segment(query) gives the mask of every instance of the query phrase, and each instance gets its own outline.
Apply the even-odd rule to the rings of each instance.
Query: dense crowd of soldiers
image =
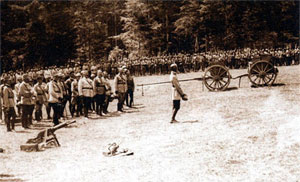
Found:
[[[133,102],[134,80],[129,71],[125,66],[119,68],[114,80],[114,92],[112,92],[112,87],[109,81],[108,73],[94,66],[89,69],[85,65],[82,71],[70,69],[46,70],[35,72],[25,73],[21,75],[17,74],[13,75],[7,74],[3,74],[1,78],[0,93],[0,119],[5,121],[7,127],[7,131],[13,131],[15,127],[15,122],[18,115],[21,119],[22,127],[25,129],[31,128],[34,119],[38,122],[43,120],[43,105],[46,109],[47,119],[53,119],[54,125],[59,125],[59,118],[66,117],[68,112],[74,117],[78,117],[83,116],[88,118],[89,112],[94,112],[100,116],[105,115],[109,113],[108,108],[109,104],[114,98],[118,98],[118,106],[117,111],[121,113],[125,104],[125,99],[127,107],[132,107]],[[52,116],[50,114],[53,109]]]
[[[225,51],[218,51],[206,52],[194,54],[183,54],[163,56],[148,57],[144,57],[135,59],[125,59],[127,58],[113,60],[103,65],[103,69],[109,71],[107,72],[113,76],[118,72],[116,72],[118,65],[126,64],[131,73],[135,76],[139,76],[163,74],[169,74],[171,71],[170,67],[172,63],[176,63],[178,65],[178,69],[181,73],[194,71],[195,72],[200,70],[204,71],[209,65],[216,63],[222,64],[232,69],[247,68],[248,62],[253,60],[262,56],[262,55],[271,57],[273,62],[276,66],[290,65],[295,64],[299,64],[299,48],[294,49],[240,49]]]
[[[43,119],[42,109],[45,105],[48,119],[52,118],[55,125],[59,124],[59,118],[66,116],[66,108],[73,117],[88,116],[89,111],[94,111],[100,116],[108,113],[109,102],[116,98],[118,99],[117,112],[122,112],[125,99],[127,106],[131,107],[133,103],[134,82],[132,76],[141,76],[157,74],[169,74],[171,71],[171,64],[176,63],[179,72],[204,71],[209,65],[217,63],[222,64],[232,69],[246,68],[249,62],[255,59],[259,59],[262,55],[271,57],[273,64],[277,66],[299,64],[299,48],[289,49],[240,49],[225,51],[217,51],[193,54],[183,54],[163,56],[147,57],[143,57],[135,59],[111,59],[100,64],[89,63],[82,65],[77,65],[62,68],[52,67],[41,70],[32,69],[26,73],[22,71],[10,72],[1,75],[0,96],[0,119],[6,121],[8,131],[14,129],[14,121],[17,116],[21,117],[22,125],[25,129],[31,126],[33,118],[33,114],[35,120],[39,121]],[[112,90],[109,79],[114,79],[114,93]],[[53,115],[50,117],[51,109],[53,110]]]

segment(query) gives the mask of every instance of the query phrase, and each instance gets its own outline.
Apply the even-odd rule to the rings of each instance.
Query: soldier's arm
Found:
[[[78,90],[79,96],[82,96],[83,95],[82,90],[82,80],[79,80],[78,83]]]
[[[173,85],[181,96],[185,95],[184,94],[179,84],[178,80],[174,77],[172,80],[172,83]]]
[[[118,92],[117,82],[118,83],[117,75],[114,80],[114,85],[115,93]]]
[[[8,105],[8,98],[9,100],[8,95],[9,95],[8,90],[7,88],[4,88],[3,93],[3,107],[7,107]]]
[[[96,82],[97,78],[98,77],[94,78],[93,82],[92,80],[93,92],[96,93]]]

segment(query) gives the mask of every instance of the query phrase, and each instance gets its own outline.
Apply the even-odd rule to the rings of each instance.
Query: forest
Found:
[[[25,1],[9,1],[1,0],[1,70],[25,69],[35,67],[45,67],[55,65],[59,66],[69,64],[75,61],[84,62],[89,61],[102,62],[108,60],[113,50],[119,50],[123,56],[132,58],[183,53],[196,53],[205,51],[228,50],[243,48],[266,48],[283,47],[287,45],[299,46],[299,1],[263,1],[253,0],[245,1],[180,0],[172,1],[136,0],[112,1],[108,0],[56,1],[44,1],[40,0]]]

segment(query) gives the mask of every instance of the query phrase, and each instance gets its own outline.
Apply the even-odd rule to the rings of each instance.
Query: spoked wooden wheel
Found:
[[[249,70],[248,76],[251,83],[256,86],[262,86],[267,85],[269,86],[273,84],[277,76],[277,70],[272,63],[262,60],[254,63],[251,66]]]
[[[207,70],[206,69],[203,80],[206,87],[211,91],[222,91],[226,89],[229,85],[231,76],[230,75],[229,70],[225,67],[221,65],[215,65],[208,67]]]

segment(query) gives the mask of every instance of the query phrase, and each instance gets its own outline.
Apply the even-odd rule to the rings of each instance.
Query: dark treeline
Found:
[[[259,48],[282,47],[289,43],[296,45],[299,40],[299,1],[219,1],[201,0],[165,1],[141,0],[113,1],[108,0],[90,1],[34,1],[1,1],[1,69],[5,70],[30,68],[34,66],[41,67],[55,65],[64,65],[73,60],[86,61],[102,61],[108,59],[110,51],[117,47],[123,51],[125,56],[133,57],[183,53],[191,53],[212,50],[226,50],[240,48]]]

